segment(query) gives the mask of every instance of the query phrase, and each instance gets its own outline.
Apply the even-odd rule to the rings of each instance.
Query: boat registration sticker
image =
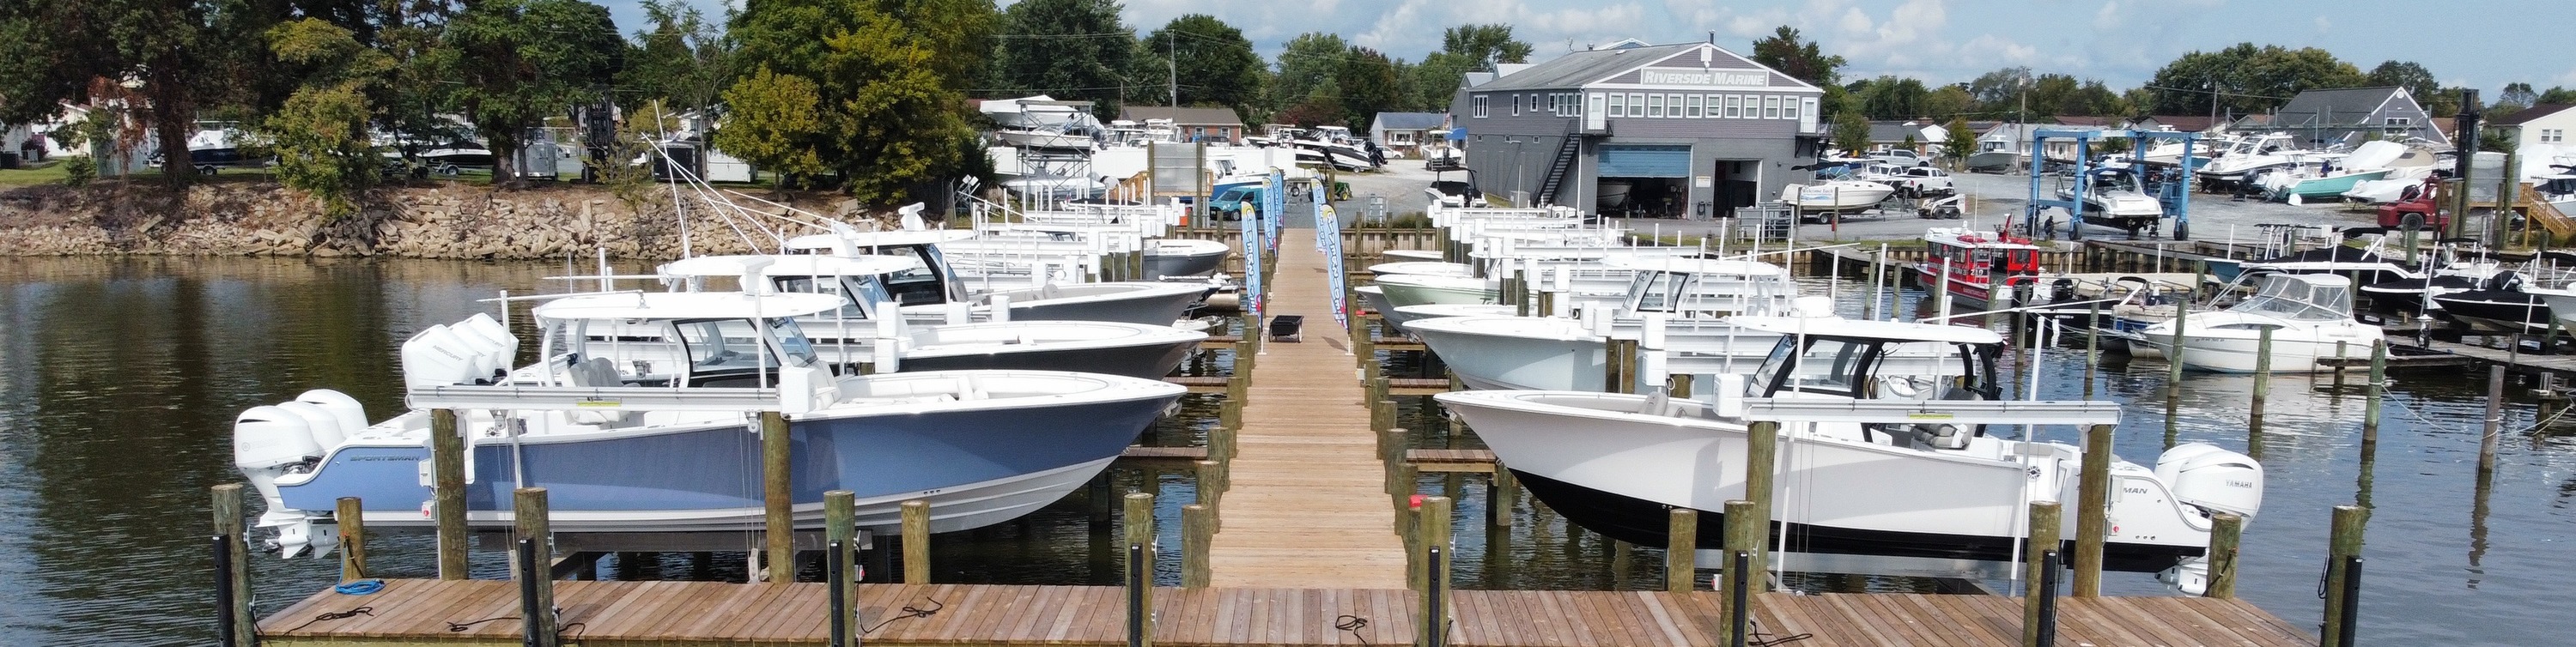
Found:
[[[612,408],[622,406],[622,401],[618,400],[595,400],[585,400],[576,402],[574,406],[589,408]]]
[[[1948,420],[1956,418],[1953,414],[1937,412],[1907,412],[1906,417],[1910,420]]]

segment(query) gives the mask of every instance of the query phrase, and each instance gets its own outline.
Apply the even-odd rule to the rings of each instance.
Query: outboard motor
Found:
[[[290,557],[309,542],[298,529],[307,525],[299,512],[285,508],[276,484],[278,477],[307,468],[323,454],[323,448],[316,442],[308,416],[279,406],[258,406],[237,415],[234,428],[235,464],[263,500],[266,509],[256,526],[279,528],[281,545],[286,546]]]
[[[2154,472],[2179,501],[2213,514],[2222,512],[2238,514],[2251,520],[2260,509],[2264,485],[2263,469],[2260,463],[2248,456],[2204,443],[2184,443],[2164,452],[2159,458]]]
[[[2076,296],[2075,291],[2075,281],[2071,279],[2061,278],[2052,282],[2051,286],[2050,301],[2055,302],[2065,302],[2074,300]]]

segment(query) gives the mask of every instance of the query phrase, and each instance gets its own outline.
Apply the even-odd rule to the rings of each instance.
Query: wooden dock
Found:
[[[1273,315],[1304,315],[1307,321],[1301,342],[1264,343],[1252,374],[1223,505],[1218,507],[1219,530],[1209,547],[1210,584],[1221,587],[1405,589],[1405,552],[1383,489],[1385,469],[1376,453],[1377,441],[1354,360],[1333,323],[1331,292],[1323,275],[1325,257],[1293,235],[1281,246],[1268,311]]]
[[[824,584],[565,581],[554,585],[565,642],[583,647],[824,644],[828,613]],[[871,645],[1125,645],[1123,593],[1118,587],[878,584],[857,586],[860,627],[873,629],[862,640]],[[1474,647],[1626,647],[1644,645],[1715,647],[1724,644],[1717,592],[1458,591],[1450,644]],[[1324,646],[1409,644],[1416,633],[1415,594],[1401,589],[1156,588],[1154,644]],[[263,645],[344,647],[420,644],[515,646],[521,644],[515,584],[489,580],[395,580],[371,596],[320,593],[261,621]],[[2018,598],[1979,595],[1766,593],[1753,598],[1756,638],[1817,647],[1901,645],[1975,647],[2008,647],[2020,643],[2022,603]],[[2062,598],[2057,644],[2102,647],[2178,647],[2192,645],[2283,647],[2314,645],[2314,638],[2241,600],[2167,597]],[[316,620],[364,606],[370,614]]]

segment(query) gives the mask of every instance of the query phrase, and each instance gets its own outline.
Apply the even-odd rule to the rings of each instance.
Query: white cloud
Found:
[[[2331,31],[2331,22],[2326,16],[2320,15],[2313,18],[2314,25],[2317,32],[2321,34]]]

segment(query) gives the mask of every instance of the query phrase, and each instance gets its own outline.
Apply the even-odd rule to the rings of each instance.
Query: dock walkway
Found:
[[[1253,371],[1224,502],[1218,509],[1220,531],[1209,546],[1210,585],[1222,587],[1405,589],[1405,552],[1383,490],[1385,468],[1378,458],[1363,387],[1333,319],[1324,258],[1308,237],[1289,233],[1281,245],[1268,313],[1305,315],[1304,341],[1266,343]]]
[[[586,647],[823,644],[827,632],[826,587],[820,583],[608,582],[563,581],[555,586],[565,641]],[[1123,590],[1114,586],[860,585],[856,594],[866,645],[1013,645],[1124,646]],[[1415,594],[1389,589],[1156,588],[1155,645],[1349,646],[1408,644],[1415,632]],[[1457,617],[1450,645],[1505,647],[1627,647],[1640,645],[1723,646],[1718,592],[1456,591]],[[422,644],[519,645],[515,583],[489,580],[394,580],[380,593],[359,597],[324,591],[261,621],[262,644],[281,647]],[[2022,606],[2018,598],[1978,595],[1765,593],[1752,600],[1758,638],[1775,641],[1804,634],[1799,647],[1910,645],[1926,647],[2008,647],[2019,644]],[[2170,597],[2062,599],[2058,644],[2121,647],[2200,645],[2282,647],[2314,645],[2313,638],[2241,600]],[[363,606],[373,614],[323,620],[314,618]],[[452,631],[450,625],[497,618]],[[907,607],[933,613],[908,618]]]

